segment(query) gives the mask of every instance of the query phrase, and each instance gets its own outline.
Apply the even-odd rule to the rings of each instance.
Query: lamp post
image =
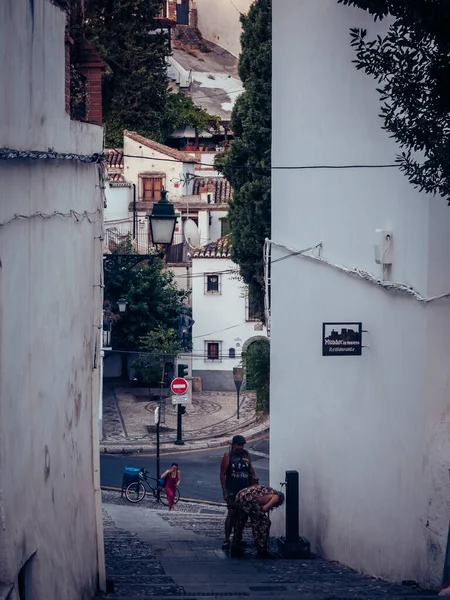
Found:
[[[164,254],[172,243],[177,219],[173,205],[167,198],[167,191],[163,189],[161,193],[161,199],[152,206],[152,211],[147,213],[152,241],[157,246],[162,246],[165,251]]]
[[[237,394],[237,418],[239,421],[240,415],[239,396],[241,387],[243,380],[243,368],[239,367],[234,367],[233,370],[233,377],[236,388]]]
[[[160,406],[155,408],[154,414],[156,429],[157,452],[156,459],[156,479],[159,483],[160,473]],[[157,485],[157,498],[159,501],[159,488]]]

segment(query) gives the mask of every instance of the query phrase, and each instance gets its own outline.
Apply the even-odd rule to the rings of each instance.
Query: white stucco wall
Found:
[[[242,348],[245,342],[253,336],[265,336],[265,331],[255,331],[255,322],[246,321],[245,284],[233,274],[220,272],[238,268],[230,259],[214,258],[209,259],[192,258],[192,295],[193,317],[195,321],[193,329],[193,371],[224,371],[230,371],[240,364]],[[221,341],[223,357],[221,361],[211,361],[205,360],[205,341]],[[204,273],[219,273],[221,278],[221,294],[205,293]],[[229,348],[235,348],[237,358],[233,359],[228,358]]]
[[[300,532],[310,539],[314,551],[365,572],[395,580],[415,580],[426,586],[440,585],[450,513],[448,465],[450,454],[449,349],[450,327],[448,299],[425,305],[405,295],[388,292],[325,266],[296,257],[272,265],[271,394],[271,483],[277,488],[287,468],[300,471]],[[392,164],[399,149],[381,128],[376,82],[353,66],[354,52],[350,47],[349,27],[367,27],[370,37],[378,32],[372,18],[363,11],[339,5],[333,0],[302,2],[295,0],[273,0],[273,164],[281,165]],[[392,229],[394,258],[391,279],[411,285],[425,297],[450,291],[450,236],[450,210],[444,200],[418,193],[397,169],[353,169],[337,170],[273,171],[272,239],[299,250],[323,241],[322,255],[333,262],[382,275],[372,256],[376,228]],[[365,347],[361,357],[321,357],[321,327],[326,321],[363,321]],[[283,534],[283,512],[274,515],[274,533]],[[287,253],[274,246],[273,260]]]
[[[226,217],[227,211],[198,210],[198,227],[200,238],[200,245],[206,244],[212,241],[218,240],[222,235],[221,218]]]
[[[133,187],[117,187],[107,184],[105,189],[107,205],[104,211],[104,215],[105,221],[114,221],[127,219],[130,215],[129,208],[130,203],[133,201]]]
[[[95,592],[98,573],[104,571],[98,457],[98,415],[99,381],[99,324],[102,304],[100,283],[101,251],[102,198],[97,165],[67,161],[23,160],[0,161],[0,223],[16,214],[90,211],[92,223],[61,217],[16,220],[0,229],[0,508],[2,532],[0,538],[0,583],[14,583],[13,599],[18,600],[17,577],[23,564],[35,553],[26,597],[89,600]],[[99,127],[71,123],[64,108],[64,42],[65,14],[48,0],[34,0],[34,18],[28,0],[6,0],[0,4],[0,47],[3,58],[0,64],[0,147],[47,150],[50,146],[60,151],[90,154],[102,151],[102,131]]]
[[[201,177],[216,177],[221,175],[219,172],[213,169],[214,163],[217,153],[215,152],[207,153],[209,152],[202,152],[199,156],[199,160],[202,164],[195,167],[195,174]],[[239,89],[243,86],[241,84],[234,89]]]
[[[213,211],[211,214],[211,223],[209,229],[209,237],[211,241],[215,241],[221,237],[222,237],[222,232],[221,221],[220,219],[227,216],[227,211]]]
[[[135,183],[137,187],[137,199],[141,198],[142,192],[140,188],[139,173],[158,172],[165,173],[165,188],[168,192],[169,201],[177,201],[181,200],[182,195],[188,195],[192,194],[193,180],[186,185],[183,184],[187,173],[194,174],[194,164],[175,162],[173,158],[152,149],[131,139],[124,135],[124,173],[125,179],[131,183]],[[127,155],[137,156],[143,158],[129,158]],[[153,157],[155,160],[148,160]]]
[[[174,276],[174,281],[177,286],[181,289],[185,291],[190,291],[190,279],[191,267],[186,265],[181,266],[169,265],[168,270],[172,272]],[[188,306],[192,305],[191,304],[191,295],[189,295],[187,302]]]
[[[228,0],[196,0],[198,15],[198,26],[204,38],[211,41],[224,48],[234,55],[239,57],[240,49],[240,38],[241,32],[240,13],[246,14],[254,0],[234,0],[231,2]]]

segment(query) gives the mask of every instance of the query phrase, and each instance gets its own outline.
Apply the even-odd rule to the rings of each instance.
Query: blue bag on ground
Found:
[[[139,468],[125,467],[123,475],[122,488],[122,490],[126,489],[130,484],[139,481],[139,474],[140,470]]]

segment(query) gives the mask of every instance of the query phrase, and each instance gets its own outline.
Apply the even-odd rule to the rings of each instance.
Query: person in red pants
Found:
[[[171,468],[166,470],[161,477],[165,479],[164,489],[166,493],[169,506],[169,510],[174,510],[176,489],[179,485],[181,479],[180,475],[180,471],[177,463],[172,463]]]

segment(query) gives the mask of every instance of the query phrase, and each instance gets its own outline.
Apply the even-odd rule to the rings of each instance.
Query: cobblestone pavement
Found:
[[[149,397],[145,390],[116,387],[109,383],[105,383],[103,398],[103,438],[102,445],[108,445],[153,442],[155,437],[154,410],[157,404],[154,398],[157,391]],[[193,394],[192,404],[188,406],[183,419],[183,439],[188,442],[192,440],[212,438],[233,433],[238,425],[240,430],[244,430],[256,422],[255,412],[256,400],[254,392],[247,392],[241,395],[240,420],[236,419],[236,394],[227,392],[204,392]],[[160,443],[172,442],[177,425],[177,408],[172,406],[170,398],[166,398],[165,421],[160,428]]]
[[[285,600],[376,600],[396,598],[417,600],[425,595],[423,591],[412,586],[394,584],[359,574],[341,565],[318,558],[307,560],[256,560],[249,529],[245,534],[249,545],[242,558],[232,558],[221,549],[224,515],[224,507],[179,503],[176,511],[169,513],[167,509],[161,510],[158,504],[151,508],[117,503],[112,504],[113,496],[105,495],[104,513],[105,547],[108,577],[115,581],[115,593],[108,598],[141,600],[147,598],[183,598],[187,600],[228,597],[264,600],[278,598]],[[275,539],[271,546],[275,550]]]

